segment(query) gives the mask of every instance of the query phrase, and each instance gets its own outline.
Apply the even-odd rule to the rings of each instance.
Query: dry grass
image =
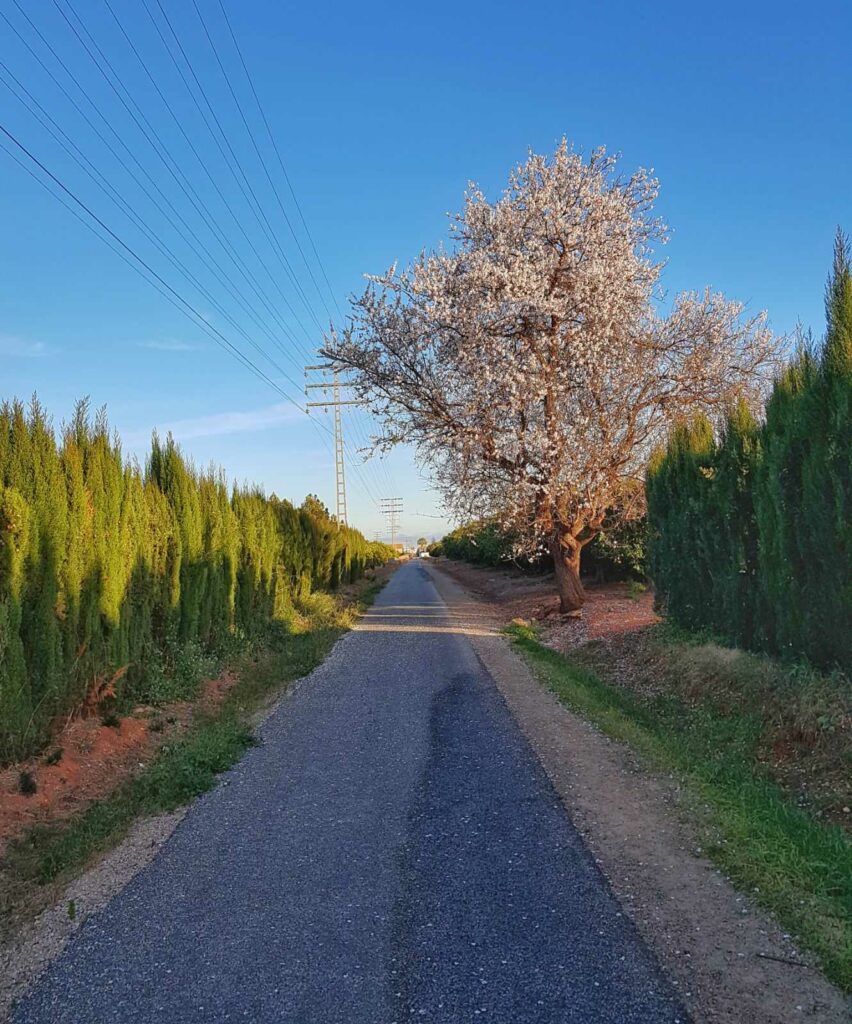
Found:
[[[852,682],[840,673],[824,674],[802,665],[787,665],[772,659],[695,638],[662,624],[624,635],[586,644],[574,649],[575,657],[609,683],[626,687],[645,704],[667,695],[683,702],[688,709],[710,709],[717,717],[747,719],[753,736],[752,757],[800,806],[816,816],[852,830]]]
[[[775,914],[782,925],[818,956],[827,975],[847,991],[852,991],[852,849],[847,834],[830,820],[837,813],[849,822],[837,795],[848,790],[848,734],[819,727],[813,743],[799,738],[780,772],[778,758],[763,759],[774,738],[811,735],[816,723],[839,707],[848,684],[841,679],[811,675],[801,684],[799,699],[792,699],[802,670],[789,670],[709,644],[694,644],[651,628],[644,637],[610,643],[592,642],[562,654],[540,644],[534,627],[513,626],[510,631],[544,683],[573,711],[596,724],[605,734],[630,746],[652,769],[677,777],[704,850],[738,885]],[[788,788],[795,778],[800,787],[792,793]]]

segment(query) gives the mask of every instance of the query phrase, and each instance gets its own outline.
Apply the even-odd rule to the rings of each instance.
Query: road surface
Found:
[[[84,924],[64,954],[17,1009],[17,1024],[168,1024],[233,1022],[315,1024],[473,1024],[480,1021],[498,1024],[671,1024],[688,1020],[650,954],[617,903],[464,633],[472,625],[442,602],[425,567],[415,561],[398,570],[358,629],[344,637],[324,664],[283,701],[262,728],[262,743],[190,810],[160,854],[114,901]]]

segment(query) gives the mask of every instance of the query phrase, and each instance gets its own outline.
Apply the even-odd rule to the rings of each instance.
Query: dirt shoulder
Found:
[[[644,770],[628,749],[612,741],[567,709],[541,685],[503,637],[473,635],[469,638],[536,753],[578,830],[584,837],[616,895],[675,984],[697,1024],[786,1024],[806,1020],[835,1024],[848,1023],[850,1006],[846,998],[817,971],[774,920],[735,888],[701,852],[696,834],[690,827],[675,780],[656,777]],[[480,570],[443,560],[428,565],[437,589],[462,623],[465,615],[500,626],[513,618],[546,618],[549,580],[524,580],[522,589],[509,596],[512,576],[499,570]],[[647,594],[633,602],[626,592],[611,587],[595,589],[585,623],[560,627],[577,635],[563,638],[566,645],[589,637],[589,630],[605,630],[606,620],[618,617],[617,603],[638,620],[655,621]]]
[[[647,590],[632,591],[626,582],[600,583],[584,581],[587,597],[582,618],[563,619],[559,614],[553,574],[523,574],[512,568],[478,568],[463,562],[443,558],[433,563],[467,590],[495,607],[506,622],[516,618],[547,623],[547,642],[557,649],[565,649],[593,640],[613,637],[628,633],[660,621],[653,609],[653,595]]]

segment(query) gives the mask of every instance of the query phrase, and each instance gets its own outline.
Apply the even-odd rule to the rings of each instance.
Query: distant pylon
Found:
[[[381,498],[380,505],[382,513],[387,516],[389,529],[391,546],[395,547],[396,535],[399,529],[399,518],[402,512],[403,506],[402,498]]]

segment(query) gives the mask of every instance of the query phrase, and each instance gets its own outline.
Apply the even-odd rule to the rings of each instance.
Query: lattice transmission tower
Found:
[[[387,517],[390,536],[390,545],[395,548],[396,536],[400,526],[400,518],[403,508],[402,498],[382,498],[380,501],[381,512]]]
[[[325,396],[322,401],[306,401],[306,408],[333,409],[334,421],[335,470],[336,519],[339,526],[348,525],[345,474],[345,449],[341,408],[345,406],[366,405],[364,401],[345,397],[345,391],[350,385],[340,377],[341,372],[340,367],[333,363],[305,366],[305,376],[313,372],[323,373],[323,378],[317,382],[306,382],[305,387],[306,396],[312,391],[321,390]]]

